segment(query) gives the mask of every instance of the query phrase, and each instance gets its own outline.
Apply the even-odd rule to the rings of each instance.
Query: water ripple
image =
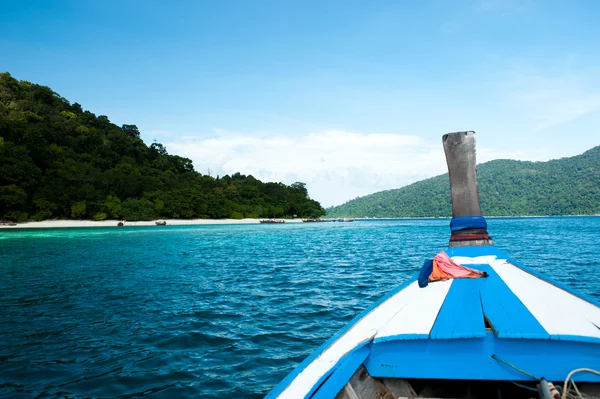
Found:
[[[159,229],[148,227],[1,231],[0,240],[0,396],[15,397],[193,397],[261,397],[305,357],[371,303],[418,271],[424,259],[445,248],[448,237],[448,220],[396,220],[392,221],[264,226],[169,226]],[[600,298],[599,232],[600,218],[527,218],[489,220],[490,230],[500,248],[527,264],[596,298]],[[588,278],[582,280],[580,269],[584,267]]]

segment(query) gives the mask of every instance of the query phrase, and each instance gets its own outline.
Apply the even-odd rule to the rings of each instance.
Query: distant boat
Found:
[[[306,219],[302,219],[302,222],[329,222],[330,220],[318,218],[310,218]]]
[[[474,131],[445,134],[443,140],[449,171],[453,216],[450,225],[451,235],[448,249],[425,262],[420,273],[394,289],[355,318],[302,362],[268,394],[266,398],[322,398],[326,399],[405,398],[554,398],[561,395],[549,382],[562,386],[562,398],[600,397],[600,303],[521,264],[495,247],[487,231],[487,223],[481,214],[476,181]],[[582,267],[581,272],[565,279],[581,280],[586,278],[586,270]],[[552,260],[540,253],[540,258],[547,262]],[[578,232],[569,232],[565,239]]]
[[[258,221],[262,224],[274,224],[285,223],[285,220],[283,219],[262,219]]]
[[[155,220],[155,225],[159,226],[163,226],[167,225],[167,222],[164,220],[157,220],[156,222]]]
[[[337,220],[340,222],[352,222],[355,220],[352,218],[342,218]]]

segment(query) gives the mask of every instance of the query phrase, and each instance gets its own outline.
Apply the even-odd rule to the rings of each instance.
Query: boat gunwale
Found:
[[[411,284],[417,281],[418,273],[391,290],[371,305],[356,316],[344,326],[335,334],[315,350],[306,358],[266,395],[265,399],[271,398],[275,398],[281,394],[303,370],[343,336],[362,319],[393,296],[407,287]],[[328,372],[321,377],[329,375],[346,355],[356,349],[355,347],[341,357],[335,365],[330,368]],[[372,339],[364,342],[369,343],[373,340]],[[358,347],[364,343],[358,343]],[[313,386],[312,390],[317,388]]]

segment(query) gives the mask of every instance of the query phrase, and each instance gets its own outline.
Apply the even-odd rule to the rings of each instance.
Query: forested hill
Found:
[[[123,218],[130,220],[150,220],[158,217],[181,218],[234,218],[251,217],[320,216],[325,212],[319,203],[310,199],[303,183],[296,183],[289,186],[279,183],[264,183],[252,177],[239,174],[214,178],[195,172],[191,160],[174,155],[169,155],[163,145],[155,143],[148,147],[140,138],[140,133],[135,125],[116,126],[107,117],[86,111],[77,103],[72,104],[47,87],[15,79],[7,73],[0,73],[0,220],[42,220],[52,218],[94,219]]]
[[[477,166],[478,187],[483,215],[494,216],[542,215],[583,215],[600,214],[600,146],[593,148],[578,156],[542,162],[532,162],[509,160],[495,160]],[[448,175],[444,174],[412,184],[403,188],[379,192],[352,200],[342,205],[327,209],[327,216],[336,217],[444,217],[451,216],[451,201]]]

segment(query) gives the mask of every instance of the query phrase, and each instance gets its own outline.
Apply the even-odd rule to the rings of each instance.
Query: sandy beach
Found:
[[[0,223],[0,229],[36,228],[65,228],[88,227],[117,227],[119,220],[105,220],[101,221],[81,220],[46,220],[48,221],[17,223],[14,227],[4,223]],[[259,224],[261,219],[249,218],[244,219],[159,219],[166,220],[167,225],[209,225],[232,224]],[[142,221],[130,222],[126,221],[124,226],[155,226],[155,221]],[[295,223],[302,222],[302,219],[286,219],[284,223]]]

